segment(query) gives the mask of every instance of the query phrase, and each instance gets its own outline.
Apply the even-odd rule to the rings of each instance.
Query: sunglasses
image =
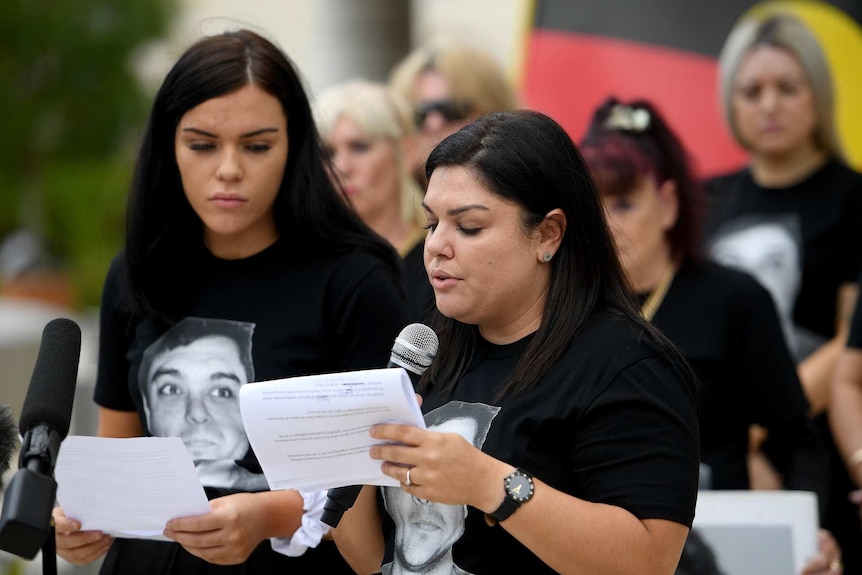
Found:
[[[414,111],[414,118],[417,126],[422,127],[430,114],[435,113],[439,113],[447,122],[454,122],[463,120],[469,116],[470,106],[463,102],[448,99],[446,100],[428,101],[417,106]]]

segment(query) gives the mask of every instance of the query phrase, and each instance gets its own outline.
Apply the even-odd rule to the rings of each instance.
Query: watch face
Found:
[[[529,477],[521,473],[513,473],[507,480],[505,488],[509,497],[518,502],[522,503],[530,499],[533,493],[534,487],[533,483]]]

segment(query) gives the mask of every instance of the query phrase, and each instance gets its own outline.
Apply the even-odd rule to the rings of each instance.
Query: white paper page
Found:
[[[57,498],[66,515],[80,521],[84,530],[99,530],[117,537],[145,538],[167,540],[162,534],[167,521],[173,518],[209,513],[210,506],[192,460],[181,439],[177,437],[105,438],[84,436],[69,436],[62,442],[55,469],[55,477],[58,484]]]
[[[368,448],[380,442],[372,439],[368,431],[373,425],[383,423],[404,423],[426,428],[408,374],[401,367],[299,377],[248,384],[241,387],[240,400],[242,418],[249,440],[271,489],[316,490],[355,484],[384,485],[396,486],[399,482],[381,473],[381,462],[371,459]]]
[[[712,550],[724,572],[736,575],[763,575],[800,573],[807,561],[817,553],[817,533],[819,526],[816,493],[801,491],[752,491],[735,490],[731,491],[699,491],[693,528],[700,530],[703,537]],[[793,568],[787,571],[788,564]]]

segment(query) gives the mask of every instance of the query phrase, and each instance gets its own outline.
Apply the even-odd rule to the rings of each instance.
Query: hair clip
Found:
[[[649,128],[651,121],[650,113],[646,109],[640,108],[634,108],[630,106],[618,104],[612,107],[609,115],[603,124],[606,129],[634,132],[638,133],[643,132]]]

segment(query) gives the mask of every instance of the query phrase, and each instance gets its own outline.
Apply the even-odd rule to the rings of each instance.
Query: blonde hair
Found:
[[[327,140],[339,118],[344,117],[352,121],[370,139],[386,138],[392,142],[399,176],[402,220],[413,228],[424,226],[425,218],[421,205],[423,195],[418,185],[408,173],[402,150],[402,139],[413,130],[412,114],[408,105],[385,85],[361,79],[356,79],[326,90],[317,100],[314,107],[315,120],[322,140]]]
[[[479,116],[494,112],[512,110],[518,107],[517,98],[501,67],[493,56],[483,50],[468,44],[447,39],[440,39],[416,49],[395,66],[390,76],[390,86],[406,101],[414,105],[413,90],[416,79],[421,73],[431,70],[437,71],[447,80],[453,99],[469,104],[472,116]]]
[[[754,13],[745,16],[736,24],[726,40],[719,57],[719,77],[721,102],[725,120],[736,141],[743,147],[748,147],[742,139],[733,117],[732,104],[735,77],[743,59],[756,47],[767,46],[783,50],[792,55],[802,66],[813,92],[817,119],[817,125],[814,136],[816,145],[834,157],[843,158],[844,154],[836,132],[833,110],[834,101],[830,70],[821,46],[814,35],[804,23],[790,14]]]

